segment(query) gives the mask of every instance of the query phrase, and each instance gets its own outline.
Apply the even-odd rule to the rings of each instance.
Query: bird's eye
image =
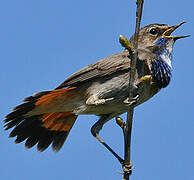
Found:
[[[150,34],[155,35],[159,32],[158,31],[156,28],[152,28],[151,30],[150,28]]]

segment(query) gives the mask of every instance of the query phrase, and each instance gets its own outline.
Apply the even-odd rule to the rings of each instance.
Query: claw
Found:
[[[131,90],[133,94],[133,98],[131,99],[130,100],[128,96],[123,102],[126,104],[128,104],[128,106],[132,106],[136,105],[137,101],[138,103],[139,97],[138,91],[139,85],[137,83],[133,83],[132,87],[130,88],[133,90]]]
[[[122,166],[124,175],[126,173],[130,175],[132,174],[132,170],[133,166],[132,167],[132,162],[131,161],[129,162],[124,162],[124,164]]]
[[[139,99],[139,95],[137,95],[134,97],[133,97],[130,101],[128,96],[128,98],[124,100],[124,103],[128,105],[129,106],[135,106],[137,103]]]

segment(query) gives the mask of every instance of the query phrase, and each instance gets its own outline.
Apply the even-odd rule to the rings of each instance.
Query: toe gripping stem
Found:
[[[138,84],[133,84],[132,92],[133,94],[133,98],[131,99],[130,100],[128,96],[124,101],[124,103],[128,105],[129,106],[135,106],[137,103],[139,99],[138,88],[139,88]]]

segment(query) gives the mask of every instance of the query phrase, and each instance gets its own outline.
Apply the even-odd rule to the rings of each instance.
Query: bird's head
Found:
[[[146,56],[145,57],[145,53],[139,53],[139,58],[141,59],[144,54],[143,58],[148,59],[150,63],[153,81],[158,88],[163,88],[167,86],[169,84],[171,77],[171,68],[172,50],[175,40],[183,38],[188,37],[187,35],[183,36],[171,36],[171,33],[174,31],[183,24],[186,22],[183,22],[173,26],[170,26],[166,24],[151,24],[144,27],[140,29],[139,34],[138,45],[138,49],[144,51],[142,52],[147,52]],[[134,36],[130,39],[130,41],[133,45],[134,42]]]
[[[171,33],[174,31],[183,24],[186,22],[182,22],[178,24],[173,26],[170,26],[166,24],[151,24],[144,27],[140,29],[139,34],[138,46],[140,50],[141,49],[156,46],[160,46],[165,48],[171,51],[174,43],[177,39],[188,37],[187,35],[183,36],[171,36]],[[132,36],[130,40],[130,41],[132,44],[134,40],[134,36]]]

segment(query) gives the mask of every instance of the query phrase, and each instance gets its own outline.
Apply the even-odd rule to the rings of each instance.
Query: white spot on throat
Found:
[[[158,53],[158,55],[162,60],[166,62],[169,67],[172,68],[172,62],[171,64],[172,58],[172,53],[173,49],[174,41],[173,39],[164,39],[163,38],[159,39],[156,43],[156,45],[157,45],[161,46],[162,50]]]
[[[172,67],[172,62],[171,64],[172,59],[172,55],[173,49],[174,40],[172,39],[168,41],[166,48],[161,55],[161,57],[170,67],[171,69]]]
[[[169,52],[169,55],[168,53],[164,51],[165,52],[161,53],[160,58],[161,56],[161,59],[165,61],[170,67],[171,69],[172,67],[172,63],[171,62],[172,56]]]

